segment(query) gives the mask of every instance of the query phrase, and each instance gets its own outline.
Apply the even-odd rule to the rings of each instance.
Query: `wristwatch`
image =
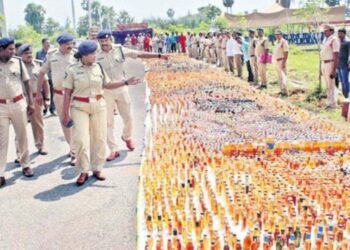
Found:
[[[130,84],[129,83],[126,79],[124,82],[124,86],[125,84],[126,86]]]

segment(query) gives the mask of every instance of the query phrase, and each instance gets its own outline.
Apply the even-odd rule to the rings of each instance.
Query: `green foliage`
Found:
[[[25,20],[28,24],[32,25],[36,32],[41,33],[44,25],[46,11],[45,10],[41,5],[38,5],[33,3],[29,3],[25,9],[24,11],[25,13]]]
[[[41,34],[37,33],[31,25],[19,25],[17,29],[15,30],[10,31],[10,34],[13,35],[17,42],[25,43],[29,43],[33,45],[35,47],[39,47],[41,42]]]
[[[229,23],[227,19],[225,17],[219,16],[215,18],[217,19],[215,20],[216,24],[220,30],[224,30],[228,28],[229,27]]]
[[[87,36],[89,28],[89,18],[87,14],[79,18],[77,29],[77,32],[80,37],[85,36]]]
[[[128,12],[124,10],[120,11],[117,15],[116,22],[118,24],[123,24],[132,23],[134,22],[134,18],[130,16]]]
[[[221,11],[219,8],[213,5],[209,4],[210,5],[198,8],[198,11],[201,16],[206,17],[204,18],[208,21],[210,21],[214,19],[218,16],[220,16],[222,12]]]
[[[45,34],[49,35],[47,36],[52,36],[55,32],[61,29],[59,22],[55,21],[52,17],[48,18],[44,26],[44,30],[43,30]]]

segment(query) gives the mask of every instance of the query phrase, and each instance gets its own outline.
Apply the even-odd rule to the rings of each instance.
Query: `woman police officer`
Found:
[[[80,59],[79,63],[72,65],[68,67],[64,83],[64,124],[69,126],[72,120],[74,122],[73,131],[73,142],[76,148],[76,152],[77,166],[81,173],[77,180],[77,185],[82,185],[88,180],[88,173],[91,165],[94,177],[100,180],[106,180],[101,171],[105,162],[106,152],[107,128],[107,117],[106,103],[103,97],[103,89],[115,89],[127,85],[135,85],[141,82],[140,79],[132,78],[125,81],[115,82],[111,82],[100,65],[95,62],[96,58],[95,53],[98,47],[97,42],[89,40],[81,43],[75,56]]]

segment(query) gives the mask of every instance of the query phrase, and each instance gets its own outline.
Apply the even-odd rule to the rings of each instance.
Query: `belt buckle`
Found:
[[[5,103],[7,104],[11,104],[14,103],[14,100],[10,99],[5,99]]]

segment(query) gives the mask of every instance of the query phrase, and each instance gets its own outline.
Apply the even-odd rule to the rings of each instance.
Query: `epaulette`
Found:
[[[46,53],[50,54],[55,53],[59,50],[57,48],[55,49],[50,50]]]
[[[70,68],[75,66],[79,64],[77,63],[72,63],[74,64],[70,64],[68,67]]]
[[[43,63],[43,61],[38,59],[36,59],[33,61],[41,66]]]

